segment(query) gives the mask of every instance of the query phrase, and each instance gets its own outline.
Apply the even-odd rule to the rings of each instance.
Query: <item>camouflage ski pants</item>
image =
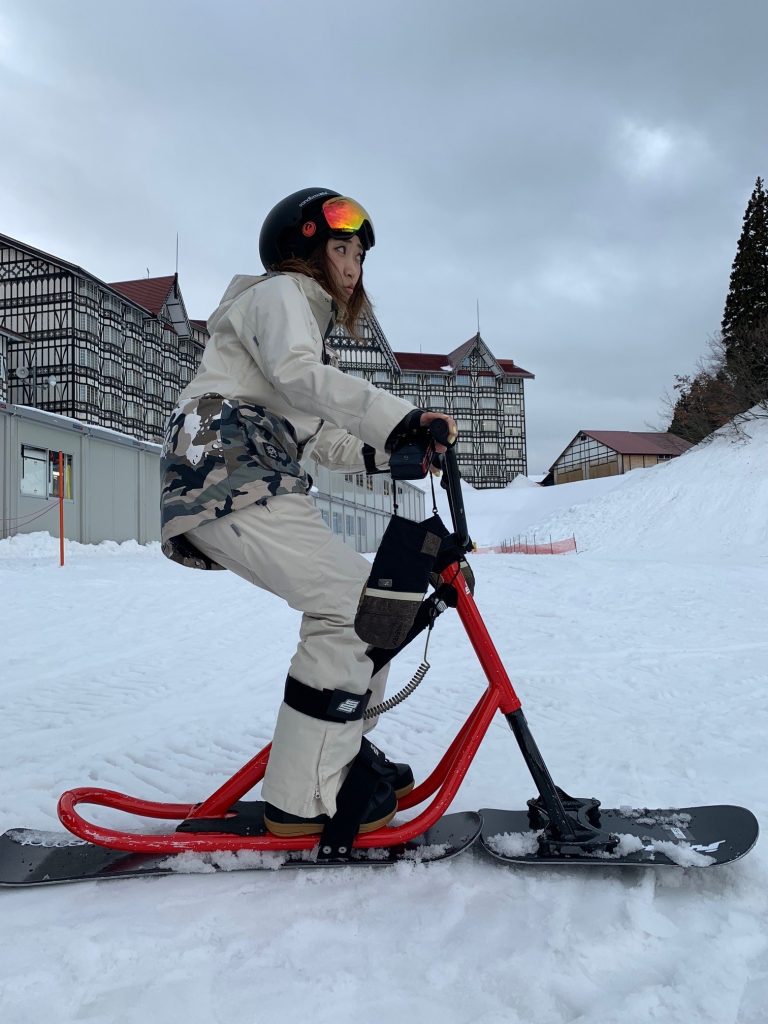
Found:
[[[189,531],[189,539],[208,557],[255,585],[283,598],[291,607],[303,612],[299,643],[289,669],[291,676],[316,689],[343,689],[357,694],[372,689],[371,707],[383,698],[388,666],[371,679],[371,663],[366,654],[367,645],[355,635],[353,623],[361,591],[370,571],[370,563],[330,531],[309,497],[293,494],[271,497],[266,505],[254,505]],[[270,757],[262,788],[262,798],[289,813],[305,816],[336,813],[336,795],[345,775],[345,768],[359,752],[362,734],[372,728],[376,721],[364,722],[328,723],[305,715],[283,704],[279,709]]]

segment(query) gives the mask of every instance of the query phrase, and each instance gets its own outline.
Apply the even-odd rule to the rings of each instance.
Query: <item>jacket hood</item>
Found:
[[[298,273],[288,272],[285,275],[296,280],[305,295],[322,330],[324,330],[332,313],[335,313],[335,305],[331,296],[314,279]],[[235,275],[226,290],[217,309],[209,316],[207,323],[208,331],[212,334],[217,328],[231,306],[243,293],[256,284],[261,282],[273,275],[264,274],[260,275]]]
[[[212,334],[215,330],[233,302],[247,289],[265,279],[268,275],[236,275],[232,280],[226,290],[217,309],[212,313],[207,322],[208,331]]]

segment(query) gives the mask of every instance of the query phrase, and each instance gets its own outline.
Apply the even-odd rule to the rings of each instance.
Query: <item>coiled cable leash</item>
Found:
[[[367,709],[362,717],[365,721],[392,710],[405,700],[413,693],[423,680],[431,666],[427,659],[427,652],[432,629],[434,624],[434,615],[428,627],[423,659],[410,680],[399,692],[379,704]]]

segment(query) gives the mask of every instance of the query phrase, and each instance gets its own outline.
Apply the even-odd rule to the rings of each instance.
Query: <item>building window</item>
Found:
[[[99,368],[99,360],[98,353],[94,350],[81,348],[77,350],[77,364],[80,366],[96,370]]]
[[[25,496],[31,496],[45,498],[58,498],[60,482],[59,475],[59,452],[22,444],[21,449],[22,470],[20,486],[20,493]],[[64,479],[64,499],[72,499],[72,455],[65,453],[63,457]]]
[[[79,330],[90,333],[95,335],[98,334],[99,323],[98,319],[95,315],[81,312],[77,316],[77,325]]]
[[[347,513],[345,517],[346,521],[346,533],[347,537],[354,537],[355,531],[355,516]]]
[[[21,486],[20,490],[23,495],[47,498],[46,476],[47,454],[46,450],[31,447],[23,444],[21,450],[22,465]]]
[[[479,408],[484,409],[496,409],[497,405],[495,397],[479,397],[478,402]]]
[[[432,386],[442,386],[445,382],[445,376],[441,374],[429,374],[427,380],[428,384]]]
[[[495,377],[486,375],[478,376],[478,386],[481,388],[495,388]]]
[[[56,498],[60,497],[60,487],[62,483],[59,472],[59,451],[49,451],[49,497]],[[63,496],[65,500],[72,499],[72,455],[63,454]]]
[[[78,401],[84,403],[94,405],[98,405],[98,391],[96,387],[89,385],[79,384],[77,387]]]
[[[82,295],[83,294],[95,299],[98,295],[98,290],[93,283],[84,279],[79,279],[78,289]]]
[[[456,409],[470,409],[472,404],[471,400],[471,396],[466,394],[460,394],[456,396]]]
[[[329,524],[329,514],[328,510],[324,509],[320,509],[321,515],[326,526],[330,525]]]
[[[463,373],[456,376],[456,382],[457,386],[471,386],[471,379],[469,374]]]
[[[105,393],[103,396],[103,408],[107,411],[117,412],[117,413],[121,412],[122,406],[122,401],[119,395],[111,393]]]
[[[334,534],[342,535],[342,513],[335,511],[332,514],[332,529]]]
[[[390,380],[390,374],[386,371],[375,371],[373,374],[373,383],[388,383]]]

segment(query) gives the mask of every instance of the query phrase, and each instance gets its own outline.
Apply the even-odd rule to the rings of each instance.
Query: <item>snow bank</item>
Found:
[[[0,559],[6,560],[17,559],[30,559],[59,560],[59,538],[45,532],[24,533],[0,540]],[[160,554],[160,546],[158,542],[142,545],[135,540],[120,542],[105,540],[98,544],[85,544],[65,539],[65,564],[70,558],[99,557],[121,555],[140,555],[155,556]]]
[[[648,470],[636,470],[624,476],[625,485],[596,499],[549,515],[535,524],[538,532],[556,537],[576,534],[579,550],[610,554],[656,554],[666,557],[699,556],[708,552],[728,552],[748,559],[768,553],[768,418],[753,420],[744,427],[742,437],[727,429],[676,459]]]

